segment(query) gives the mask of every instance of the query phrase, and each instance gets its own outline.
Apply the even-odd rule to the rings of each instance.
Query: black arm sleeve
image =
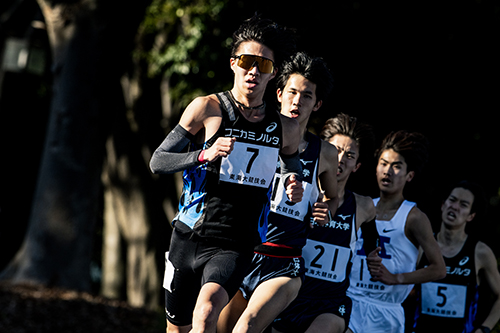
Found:
[[[376,249],[376,247],[380,244],[378,231],[377,231],[375,219],[362,223],[361,227],[363,238],[363,247],[365,251],[366,257],[371,252]]]
[[[199,150],[188,152],[182,152],[194,137],[194,136],[178,124],[167,136],[158,148],[154,152],[150,162],[151,171],[155,174],[169,174],[184,170],[195,165],[199,165],[198,156],[201,150]]]
[[[280,159],[280,163],[281,177],[286,184],[286,179],[292,174],[296,175],[296,180],[302,181],[302,167],[301,165],[298,151],[293,154],[287,155],[280,153],[279,155]]]

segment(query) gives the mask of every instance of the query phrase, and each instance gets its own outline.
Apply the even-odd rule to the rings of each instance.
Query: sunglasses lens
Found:
[[[237,65],[242,68],[246,70],[249,70],[257,63],[260,72],[263,73],[267,74],[268,73],[272,73],[273,69],[273,63],[271,60],[256,56],[250,55],[240,55],[238,61]]]
[[[273,69],[273,63],[271,60],[267,59],[260,58],[261,61],[259,63],[259,69],[261,72],[262,73],[272,73]]]
[[[239,60],[237,65],[242,68],[246,70],[250,70],[255,62],[256,61],[254,57],[249,55],[241,55],[240,57],[239,55]]]

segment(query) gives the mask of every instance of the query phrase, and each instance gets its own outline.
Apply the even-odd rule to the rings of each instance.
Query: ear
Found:
[[[278,88],[277,91],[277,98],[280,103],[282,102],[282,92],[280,88]]]
[[[476,213],[472,213],[467,217],[466,221],[468,222],[471,222],[475,217]]]
[[[269,80],[273,79],[277,75],[278,69],[276,68],[275,67],[272,74],[271,72],[271,76]]]
[[[232,57],[230,59],[230,67],[234,74],[234,66],[236,66],[236,60],[238,59],[236,59]]]
[[[415,173],[414,171],[410,171],[406,176],[406,180],[407,182],[411,182],[411,181],[414,177]]]
[[[314,106],[312,111],[317,111],[322,105],[323,101],[321,100],[320,100],[316,102],[315,106]]]
[[[352,171],[354,173],[355,172],[360,168],[361,164],[362,163],[357,163],[355,167]]]

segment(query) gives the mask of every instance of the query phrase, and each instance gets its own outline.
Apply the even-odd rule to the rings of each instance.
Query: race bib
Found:
[[[290,202],[288,197],[284,183],[282,182],[280,174],[275,174],[274,187],[271,199],[271,205],[270,210],[275,213],[289,218],[293,218],[303,222],[309,210],[311,194],[314,189],[313,185],[303,181],[302,184],[304,190],[302,202],[294,203]]]
[[[436,283],[430,283],[426,283],[421,285],[422,301],[422,313],[427,315],[451,318],[463,318],[465,314],[466,298],[467,286],[459,285]]]
[[[277,148],[251,144],[240,142],[235,142],[233,151],[226,157],[222,158],[219,177],[221,181],[259,187],[268,188],[271,184],[277,166],[279,149]]]
[[[307,243],[303,249],[303,257],[305,261],[306,273],[307,276],[333,282],[340,282],[346,279],[346,271],[350,258],[350,248],[341,247],[334,245],[313,240],[307,239]]]

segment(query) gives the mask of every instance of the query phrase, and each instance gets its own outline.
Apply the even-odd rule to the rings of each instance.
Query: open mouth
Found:
[[[340,166],[339,166],[337,170],[337,176],[341,174],[342,174],[343,170]]]
[[[290,111],[291,118],[297,118],[300,114],[300,113],[298,109],[294,109]]]
[[[252,87],[250,88],[257,86],[259,83],[255,80],[250,79],[245,81],[249,87]]]
[[[457,218],[456,217],[456,214],[454,212],[450,211],[448,211],[447,216],[453,219]]]
[[[392,183],[392,182],[389,178],[385,177],[381,180],[381,184],[385,186],[386,186]]]

